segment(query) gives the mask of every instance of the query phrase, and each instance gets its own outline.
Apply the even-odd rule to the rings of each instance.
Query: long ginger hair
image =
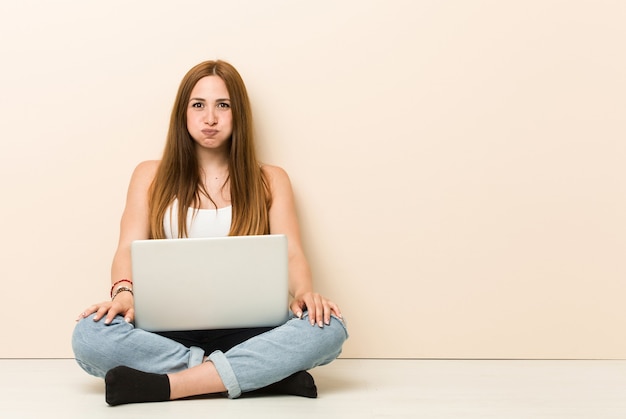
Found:
[[[150,189],[149,203],[151,239],[165,238],[163,223],[164,215],[175,199],[178,199],[178,231],[181,238],[187,236],[187,213],[190,208],[199,208],[201,194],[207,194],[201,179],[201,169],[196,154],[194,141],[188,131],[186,113],[192,90],[200,79],[207,76],[218,76],[224,81],[230,96],[232,116],[232,133],[230,142],[229,165],[229,176],[232,211],[232,220],[229,235],[257,235],[269,233],[269,222],[268,211],[271,199],[268,184],[257,160],[254,142],[251,108],[245,84],[236,69],[228,63],[219,60],[203,62],[195,66],[186,74],[181,82],[173,107],[163,156]]]

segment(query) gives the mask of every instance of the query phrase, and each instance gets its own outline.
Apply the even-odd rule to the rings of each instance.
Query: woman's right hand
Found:
[[[105,324],[110,324],[117,314],[124,316],[126,322],[131,323],[134,319],[134,302],[133,295],[129,292],[122,292],[115,297],[113,301],[105,301],[91,306],[81,313],[77,321],[87,317],[94,313],[97,313],[93,318],[94,321],[98,321],[104,318]]]

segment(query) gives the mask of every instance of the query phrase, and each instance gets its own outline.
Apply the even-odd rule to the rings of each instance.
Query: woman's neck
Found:
[[[214,150],[198,149],[197,154],[199,165],[202,172],[209,178],[221,177],[228,174],[229,162],[229,157],[227,151],[223,150]]]

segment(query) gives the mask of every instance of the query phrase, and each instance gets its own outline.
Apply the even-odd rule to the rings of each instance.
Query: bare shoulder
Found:
[[[289,208],[293,199],[293,192],[291,182],[286,171],[279,166],[263,165],[261,169],[266,177],[272,198],[272,207],[276,213],[276,208],[283,208],[286,204]]]
[[[260,166],[263,173],[267,179],[270,184],[289,182],[289,177],[286,171],[282,168],[278,166],[268,165],[264,165]]]
[[[131,194],[140,196],[146,193],[155,177],[160,162],[155,160],[145,161],[138,164],[134,170],[130,181],[129,192]]]
[[[138,164],[134,170],[132,177],[132,181],[135,182],[145,183],[146,182],[151,183],[155,176],[159,166],[160,161],[156,160],[151,160],[147,161],[144,161]]]
[[[138,164],[135,169],[134,174],[141,176],[151,176],[153,177],[157,170],[159,166],[160,162],[159,160],[147,160],[149,161],[144,161]]]

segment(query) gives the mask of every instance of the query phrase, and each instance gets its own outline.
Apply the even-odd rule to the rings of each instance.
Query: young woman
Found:
[[[138,402],[171,400],[197,395],[226,392],[230,398],[237,398],[244,392],[274,393],[316,397],[317,391],[313,379],[305,370],[331,362],[339,355],[347,334],[339,306],[314,291],[310,270],[302,249],[292,190],[287,174],[278,167],[258,164],[255,153],[250,105],[244,83],[235,68],[223,61],[206,61],[192,68],[182,80],[174,105],[162,160],[144,162],[138,165],[132,176],[122,219],[119,243],[112,265],[111,300],[92,305],[80,314],[72,339],[75,356],[80,366],[90,374],[106,378],[106,402],[112,405]],[[277,328],[264,328],[153,333],[134,328],[134,320],[130,251],[131,241],[149,239],[260,234],[284,234],[288,237],[290,303],[291,319]]]

